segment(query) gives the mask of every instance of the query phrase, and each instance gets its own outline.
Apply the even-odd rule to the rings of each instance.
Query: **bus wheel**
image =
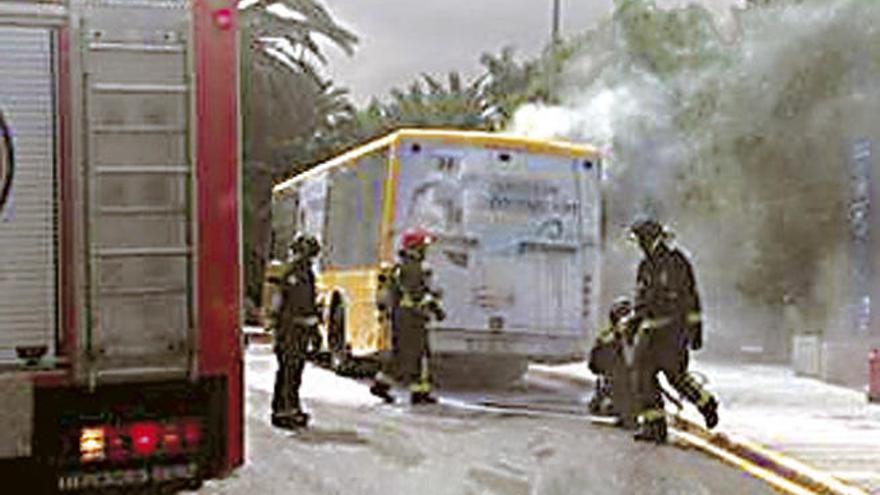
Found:
[[[346,327],[345,310],[345,306],[341,296],[337,291],[331,297],[329,309],[327,332],[327,345],[332,357],[331,366],[336,369],[344,365],[347,353],[345,344],[346,340],[345,331]]]
[[[478,389],[507,387],[522,377],[528,369],[528,361],[525,357],[517,356],[492,355],[450,354],[440,354],[432,357],[431,366],[433,381],[439,388],[454,389]]]

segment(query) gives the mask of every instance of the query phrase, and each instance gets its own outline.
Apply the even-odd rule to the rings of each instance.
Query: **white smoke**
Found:
[[[721,3],[713,1],[714,14],[695,6],[665,10],[643,0],[617,0],[614,19],[588,33],[563,72],[557,93],[562,103],[557,106],[528,104],[515,113],[510,131],[533,136],[562,138],[593,143],[606,150],[609,244],[606,250],[606,301],[632,285],[631,267],[638,253],[617,243],[619,231],[638,213],[651,213],[675,228],[683,245],[692,250],[705,296],[723,322],[710,329],[718,332],[737,318],[740,332],[769,346],[766,335],[779,329],[782,301],[792,299],[809,309],[809,320],[819,327],[836,325],[834,309],[846,297],[845,288],[829,289],[828,285],[847,285],[840,275],[845,237],[846,157],[852,139],[861,136],[880,138],[880,103],[875,81],[880,80],[880,59],[871,48],[880,44],[880,3],[857,0],[779,0],[745,10],[724,10]],[[732,19],[735,26],[727,37],[718,24]],[[658,2],[659,7],[680,7],[684,2]],[[741,2],[727,2],[727,7],[743,7]],[[761,315],[750,322],[742,315]],[[717,8],[730,14],[719,17]]]

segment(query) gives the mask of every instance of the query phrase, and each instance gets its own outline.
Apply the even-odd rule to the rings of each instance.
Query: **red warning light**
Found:
[[[159,438],[159,426],[151,422],[134,423],[130,428],[130,432],[132,443],[132,449],[136,455],[147,456],[154,454],[156,450]]]
[[[213,15],[214,21],[218,28],[222,30],[227,30],[231,28],[233,23],[233,14],[232,9],[228,8],[222,8],[214,11]]]

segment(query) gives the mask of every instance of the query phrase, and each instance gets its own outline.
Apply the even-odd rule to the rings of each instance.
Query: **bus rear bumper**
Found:
[[[545,363],[561,363],[586,360],[588,342],[585,337],[574,335],[558,335],[543,333],[534,333],[503,331],[495,332],[487,330],[470,330],[439,328],[432,328],[430,338],[432,354],[482,354],[512,356],[521,356],[531,361]]]

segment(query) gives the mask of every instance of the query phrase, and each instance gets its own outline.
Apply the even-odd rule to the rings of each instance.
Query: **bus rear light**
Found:
[[[80,458],[83,463],[102,461],[105,457],[105,433],[103,427],[90,427],[81,429],[80,440]]]
[[[159,437],[159,426],[151,422],[143,422],[132,425],[129,430],[132,442],[132,449],[136,455],[143,456],[149,456],[155,453],[158,445]]]

